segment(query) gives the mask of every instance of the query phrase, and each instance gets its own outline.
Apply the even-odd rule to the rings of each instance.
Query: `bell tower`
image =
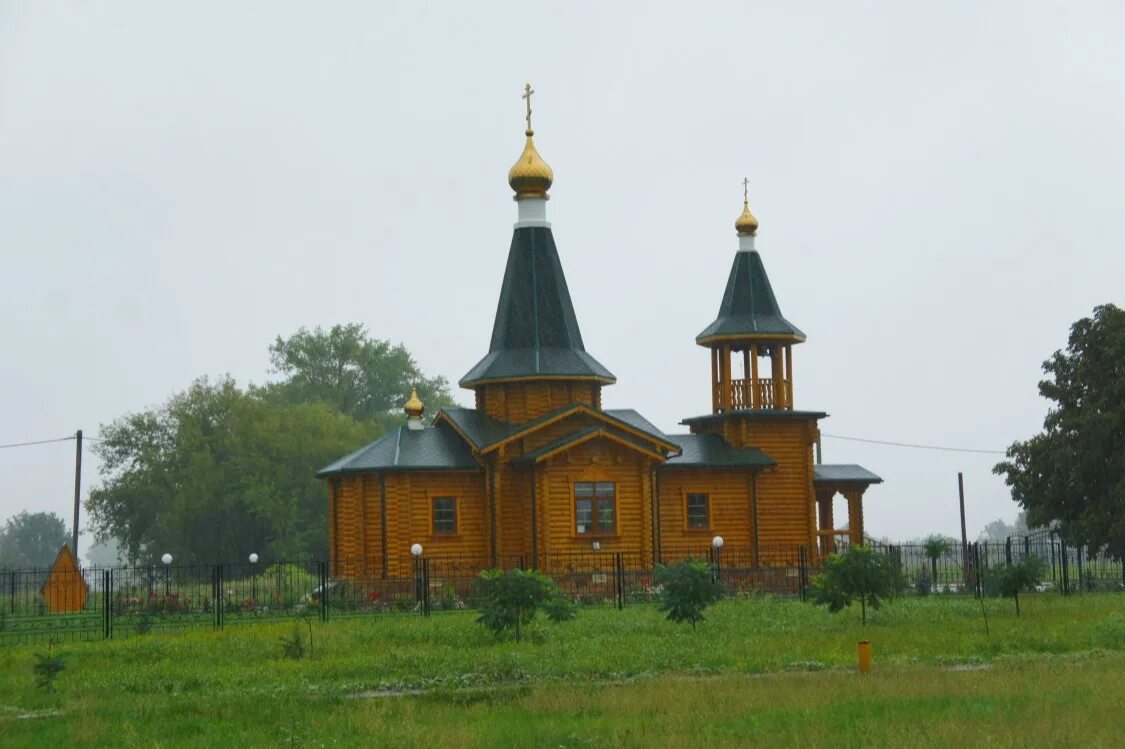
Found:
[[[758,222],[748,207],[747,182],[744,178],[744,208],[735,225],[739,243],[717,318],[695,340],[711,351],[711,370],[712,412],[717,415],[739,411],[792,411],[794,406],[792,346],[805,341],[805,334],[782,316],[762,260],[755,246]]]

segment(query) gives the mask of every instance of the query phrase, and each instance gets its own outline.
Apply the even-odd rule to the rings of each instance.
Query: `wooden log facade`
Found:
[[[332,575],[343,577],[404,575],[411,563],[411,546],[420,543],[427,557],[476,560],[487,566],[532,565],[552,571],[572,556],[595,551],[628,554],[632,564],[645,565],[707,549],[716,535],[762,564],[802,548],[811,558],[831,552],[839,541],[863,542],[862,493],[881,479],[858,465],[820,465],[813,460],[823,412],[794,409],[793,350],[806,336],[782,316],[760,256],[754,246],[757,224],[746,203],[736,225],[739,243],[717,318],[695,340],[709,351],[712,413],[682,420],[689,433],[668,435],[634,410],[603,410],[601,389],[617,379],[585,350],[545,208],[546,192],[554,175],[538,155],[529,131],[523,155],[509,176],[519,208],[488,353],[459,382],[474,393],[474,408],[444,408],[426,425],[415,394],[407,404],[407,424],[321,470],[328,483],[328,525]],[[833,518],[832,497],[842,492],[849,503],[848,518]]]

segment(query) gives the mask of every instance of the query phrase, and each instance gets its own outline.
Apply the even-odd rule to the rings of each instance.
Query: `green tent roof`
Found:
[[[551,230],[546,227],[519,227],[514,233],[499,299],[489,353],[460,380],[461,386],[470,387],[479,382],[542,376],[594,378],[605,383],[616,382],[615,376],[585,351],[575,313]]]
[[[697,343],[704,344],[710,339],[729,336],[766,336],[773,335],[804,340],[805,334],[782,316],[780,309],[758,251],[740,251],[736,253],[718,315],[715,321],[696,337]]]

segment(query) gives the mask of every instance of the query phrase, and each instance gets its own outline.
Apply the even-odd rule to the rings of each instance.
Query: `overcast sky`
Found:
[[[486,351],[516,211],[505,174],[522,149],[522,84],[533,83],[537,147],[557,173],[549,212],[587,349],[619,378],[604,394],[605,407],[634,407],[666,431],[687,431],[678,420],[710,411],[708,354],[693,339],[715,316],[735,249],[742,176],[750,178],[751,208],[762,223],[757,242],[784,314],[809,336],[794,352],[796,406],[831,414],[820,426],[827,435],[998,450],[1039,430],[1047,405],[1036,395],[1042,360],[1065,344],[1070,324],[1104,302],[1122,303],[1125,284],[1125,9],[1117,3],[602,3],[585,10],[563,3],[64,3],[0,1],[0,444],[62,436],[159,403],[200,376],[229,373],[243,384],[267,379],[267,343],[300,327],[362,321],[375,335],[406,343],[426,372],[459,379]],[[958,530],[956,472],[965,471],[969,532],[1018,510],[990,468],[1000,456],[887,447],[824,437],[825,462],[859,462],[887,480],[866,495],[867,531],[898,538]],[[0,450],[0,519],[25,508],[71,515],[73,443]],[[99,481],[90,452],[84,489]]]

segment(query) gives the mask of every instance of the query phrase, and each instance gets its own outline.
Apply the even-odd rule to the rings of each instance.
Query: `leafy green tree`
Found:
[[[64,521],[55,514],[42,512],[31,513],[24,511],[8,519],[0,533],[0,565],[11,567],[31,567],[42,568],[50,566],[54,561],[62,545],[70,541],[70,535]]]
[[[106,479],[91,491],[86,507],[99,538],[115,537],[130,560],[151,562],[168,551],[181,563],[209,563],[246,558],[250,551],[278,558],[325,554],[327,537],[324,482],[314,476],[316,470],[377,436],[378,426],[360,423],[322,403],[286,405],[238,388],[229,377],[213,383],[203,378],[159,407],[122,417],[101,429],[101,441],[94,445]]]
[[[550,619],[557,622],[575,618],[575,608],[559,591],[554,580],[536,571],[514,569],[506,572],[492,570],[481,572],[476,585],[482,601],[477,621],[498,636],[512,630],[517,641],[522,638],[522,631],[534,618],[540,609],[544,609]]]
[[[936,592],[938,579],[937,568],[937,563],[940,558],[952,551],[955,543],[953,539],[935,534],[925,538],[923,542],[923,549],[925,554],[930,561],[931,565],[931,581],[934,589]]]
[[[892,597],[895,587],[895,572],[892,560],[888,555],[876,554],[866,546],[851,546],[844,555],[831,554],[825,562],[823,572],[815,577],[811,586],[812,602],[817,605],[826,605],[831,613],[836,613],[858,600],[861,606],[862,620],[866,624],[866,612],[868,605],[874,610],[880,609],[883,601]]]
[[[360,421],[375,421],[387,428],[402,422],[401,408],[415,385],[430,414],[441,408],[456,405],[445,377],[425,377],[405,347],[371,337],[364,325],[354,323],[345,325],[335,325],[326,330],[318,326],[312,330],[302,328],[288,338],[278,337],[269,350],[272,367],[283,379],[266,387],[267,391],[284,402],[293,403],[322,402]]]
[[[721,583],[716,580],[713,567],[707,562],[691,559],[687,559],[673,565],[659,565],[656,570],[655,581],[660,589],[660,601],[657,609],[665,613],[668,620],[677,623],[689,622],[694,630],[697,623],[705,620],[703,612],[707,607],[721,599],[724,593]]]
[[[1004,476],[1015,500],[1028,512],[1027,521],[1030,526],[1057,526],[1071,544],[1107,549],[1116,558],[1125,558],[1125,311],[1109,303],[1095,308],[1093,317],[1080,319],[1072,326],[1066,351],[1058,351],[1042,365],[1047,376],[1039,384],[1040,395],[1053,402],[1044,421],[1043,431],[1026,441],[1013,443],[1007,451],[1007,459],[994,466],[994,473]]]
[[[1019,593],[1024,592],[1033,592],[1042,581],[1045,565],[1043,559],[1035,555],[1030,555],[1015,564],[1006,564],[1002,567],[986,571],[986,578],[991,577],[989,588],[1004,597],[1010,597],[1014,599],[1017,616],[1020,616]]]

